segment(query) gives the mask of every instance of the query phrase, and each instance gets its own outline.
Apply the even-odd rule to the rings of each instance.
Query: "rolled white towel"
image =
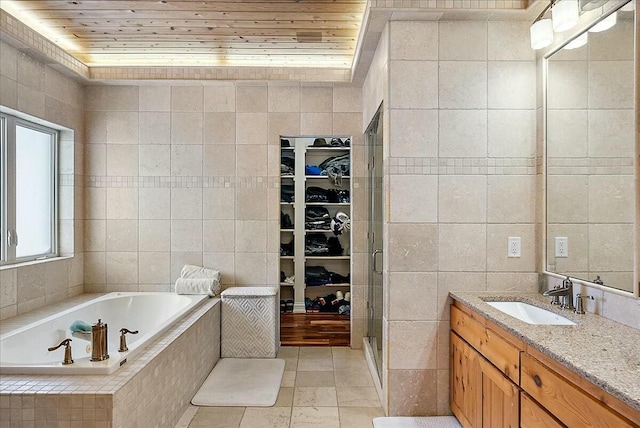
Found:
[[[181,278],[206,279],[214,279],[220,282],[220,271],[203,267],[191,265],[184,265],[181,271]]]
[[[175,292],[178,294],[206,294],[212,297],[220,292],[220,284],[218,280],[210,278],[202,278],[198,279],[190,278],[177,278],[175,285]]]

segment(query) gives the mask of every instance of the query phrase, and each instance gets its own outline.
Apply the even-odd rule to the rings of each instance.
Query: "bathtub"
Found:
[[[172,293],[148,292],[113,292],[86,302],[59,313],[29,324],[0,336],[0,373],[8,374],[111,374],[129,361],[156,337],[187,313],[207,299],[207,295],[177,295]],[[71,333],[69,326],[76,320],[82,320],[94,325],[99,319],[108,325],[108,351],[110,358],[99,362],[91,362],[91,334]],[[63,366],[64,348],[51,352],[46,349],[57,345],[66,338],[71,338],[73,364]],[[128,352],[118,352],[121,327],[139,331],[137,335],[127,334]]]

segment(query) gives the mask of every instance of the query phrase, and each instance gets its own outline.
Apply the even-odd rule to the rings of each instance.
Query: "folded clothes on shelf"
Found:
[[[329,271],[323,266],[305,266],[305,284],[308,286],[318,286],[330,284],[342,284],[350,282],[350,275],[348,274],[344,276],[334,272]]]
[[[281,187],[281,201],[284,202],[294,202],[295,198],[295,194],[294,185],[288,185],[282,184]]]
[[[327,208],[320,206],[313,206],[305,208],[305,229],[310,230],[330,230],[331,222],[331,217]]]
[[[306,190],[306,202],[329,202],[329,191],[323,188],[315,186],[309,186]]]
[[[327,238],[325,234],[321,233],[311,233],[306,235],[305,244],[305,255],[322,256],[329,256],[329,247]]]
[[[311,233],[306,236],[305,245],[305,254],[309,256],[340,256],[343,254],[344,250],[340,243],[339,239],[336,237],[329,237],[328,239],[324,233]]]

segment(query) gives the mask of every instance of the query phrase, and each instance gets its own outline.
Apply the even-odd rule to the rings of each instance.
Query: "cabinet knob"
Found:
[[[533,378],[534,382],[536,385],[536,386],[540,387],[542,386],[542,382],[539,376],[538,375],[534,375]]]

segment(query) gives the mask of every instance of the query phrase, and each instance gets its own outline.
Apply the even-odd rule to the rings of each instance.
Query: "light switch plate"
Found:
[[[558,258],[567,258],[568,256],[568,237],[555,237],[555,257]]]
[[[521,257],[521,237],[508,237],[508,257],[513,258]]]

